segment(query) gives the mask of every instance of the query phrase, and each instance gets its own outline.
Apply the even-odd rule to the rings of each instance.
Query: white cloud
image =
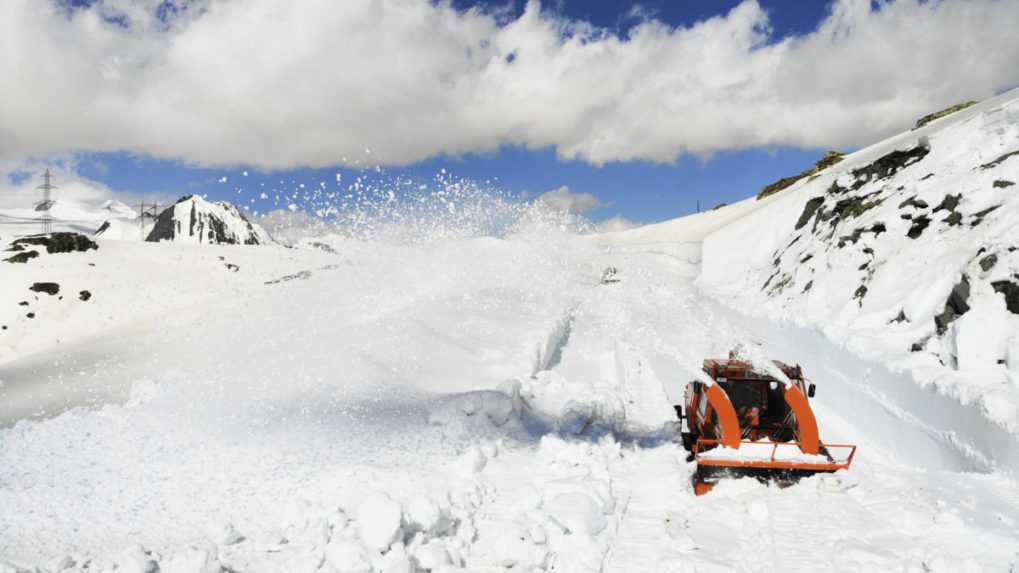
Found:
[[[872,6],[871,0],[836,0],[830,16],[811,34],[772,42],[766,12],[753,0],[747,0],[727,14],[678,30],[646,19],[622,37],[548,14],[533,2],[518,18],[475,10],[460,13],[444,2],[405,0],[304,0],[300,2],[175,0],[178,16],[165,22],[155,17],[158,0],[99,0],[90,9],[59,9],[52,0],[4,0],[0,5],[0,159],[67,151],[125,150],[209,165],[249,164],[270,168],[361,162],[395,164],[417,161],[437,154],[492,150],[501,145],[554,146],[561,156],[597,163],[628,160],[670,161],[685,153],[707,155],[720,150],[775,145],[843,148],[864,144],[909,125],[917,116],[964,99],[981,98],[1019,84],[1018,2],[999,0],[901,0]]]
[[[547,206],[550,210],[565,212],[572,214],[582,215],[591,211],[601,206],[601,202],[597,197],[592,194],[584,192],[573,192],[566,186],[562,186],[557,189],[543,193],[536,198],[534,202]]]

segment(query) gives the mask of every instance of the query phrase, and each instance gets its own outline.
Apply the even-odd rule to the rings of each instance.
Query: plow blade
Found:
[[[803,454],[798,442],[741,441],[739,449],[723,447],[720,441],[701,439],[694,446],[693,453],[697,468],[694,475],[694,488],[697,495],[704,495],[722,478],[753,477],[761,481],[775,482],[781,485],[788,485],[804,477],[818,473],[829,473],[849,468],[856,450],[856,445],[836,444],[823,444],[818,455]]]

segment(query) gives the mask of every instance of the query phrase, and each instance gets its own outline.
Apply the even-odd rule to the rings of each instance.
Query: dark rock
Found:
[[[928,174],[921,178],[920,181],[928,180],[929,179],[934,177],[935,176],[934,173],[928,173]]]
[[[108,220],[103,222],[99,228],[92,234],[96,235],[100,235],[110,228],[110,223]]]
[[[870,263],[869,262],[865,262],[867,263],[864,263],[858,267],[858,270],[862,271],[867,269]]]
[[[915,207],[919,209],[925,209],[929,206],[925,201],[917,199],[915,195],[900,203],[899,208],[902,209],[908,207]]]
[[[951,195],[950,194],[945,196],[936,208],[935,206],[934,213],[942,210],[955,211],[961,200],[961,194]]]
[[[907,236],[912,239],[915,239],[919,237],[929,225],[931,221],[927,216],[919,216],[914,220],[912,225],[907,232]]]
[[[802,292],[805,293],[809,291],[812,288],[813,282],[811,279],[804,287]]]
[[[993,183],[993,188],[1006,188],[1015,185],[1015,183],[1011,181],[1007,180],[995,180]]]
[[[27,301],[22,301],[17,304],[20,306],[29,306],[29,302]]]
[[[32,319],[35,317],[35,313],[34,312],[30,312],[26,314],[26,316],[27,318]]]
[[[30,250],[18,253],[4,260],[10,263],[27,263],[31,259],[35,258],[39,256],[38,252],[34,250]]]
[[[45,235],[35,235],[21,238],[12,242],[12,246],[28,245],[43,246],[49,254],[75,252],[83,252],[98,249],[97,243],[85,236],[77,233],[69,232],[57,232]]]
[[[600,280],[600,284],[612,284],[620,282],[620,280],[618,277],[618,270],[615,266],[610,266],[604,269]]]
[[[89,301],[92,296],[92,294],[87,290],[81,290],[79,293],[79,299],[82,301]]]
[[[817,197],[809,200],[805,204],[804,209],[796,223],[794,228],[798,230],[805,226],[814,215],[818,209],[824,204],[824,197]]]
[[[28,289],[35,292],[46,293],[50,295],[57,295],[60,289],[59,284],[50,282],[36,282]]]
[[[873,249],[869,247],[866,247],[862,249],[862,251],[863,253],[871,255],[875,252],[874,251]]]
[[[980,165],[981,169],[989,169],[994,167],[998,165],[1012,157],[1019,155],[1019,149],[1002,155],[990,162]]]
[[[870,164],[852,171],[853,177],[857,179],[852,188],[857,189],[869,182],[888,178],[905,168],[910,166],[920,161],[929,154],[930,148],[924,145],[919,145],[907,150],[896,150],[881,157]]]
[[[304,270],[293,274],[283,276],[277,279],[267,281],[263,284],[269,285],[270,284],[278,284],[284,282],[288,282],[294,280],[306,280],[312,276],[312,272],[308,270]]]
[[[970,291],[969,281],[967,276],[963,275],[962,280],[954,286],[947,299],[942,313],[934,317],[936,330],[939,335],[944,334],[948,327],[955,319],[964,314],[970,309],[968,302]]]
[[[912,220],[912,215],[907,213],[903,213],[905,214],[900,214],[900,218],[904,220]]]
[[[832,182],[832,183],[826,191],[827,195],[840,195],[845,193],[849,191],[849,188],[843,187],[839,185],[837,180]]]
[[[877,193],[859,197],[849,197],[838,201],[833,208],[830,216],[834,217],[837,221],[845,219],[858,217],[867,211],[880,205],[884,199],[878,199],[871,201],[867,200]]]
[[[883,232],[886,232],[886,227],[882,222],[877,222],[869,227],[856,229],[851,235],[840,237],[837,246],[842,249],[848,242],[854,244],[859,240],[863,233],[872,233],[876,236]]]
[[[791,186],[803,178],[810,177],[816,175],[825,169],[841,161],[845,155],[836,151],[828,151],[814,166],[796,175],[783,178],[775,182],[764,187],[757,196],[757,199],[761,199],[776,193]]]
[[[974,219],[971,223],[971,227],[974,227],[982,223],[985,216],[999,208],[1002,205],[996,205],[989,208],[985,209],[973,214]]]
[[[862,301],[866,295],[868,291],[867,285],[861,285],[855,290],[853,298],[859,301],[860,306],[862,306]]]
[[[309,246],[313,247],[328,253],[332,254],[336,254],[337,252],[333,247],[326,243],[322,242],[313,241],[308,243]]]
[[[910,352],[918,352],[922,351],[924,346],[924,342],[916,342],[912,344],[910,348]]]
[[[802,264],[807,262],[812,259],[814,255],[812,254],[808,254],[800,260],[800,264]]]
[[[995,291],[1004,295],[1007,310],[1014,314],[1019,314],[1019,284],[1006,280],[992,282],[991,286]]]
[[[942,221],[946,223],[950,226],[957,226],[961,224],[962,218],[962,214],[958,212],[953,212]]]
[[[896,317],[889,321],[889,323],[897,323],[908,322],[908,319],[905,314],[904,310],[900,310],[900,311]]]
[[[982,270],[986,272],[993,268],[997,262],[997,258],[996,254],[990,254],[982,258],[978,263]]]
[[[924,116],[918,119],[913,129],[918,129],[935,120],[957,112],[976,104],[978,102],[970,100],[951,106],[947,108]]]
[[[239,271],[239,266],[235,264],[229,263],[225,263],[225,267],[229,270],[233,272],[235,272]]]

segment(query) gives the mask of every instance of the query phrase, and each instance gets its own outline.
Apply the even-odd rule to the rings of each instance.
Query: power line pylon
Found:
[[[142,241],[146,240],[145,233],[146,219],[149,219],[153,221],[158,217],[159,211],[159,203],[154,203],[148,204],[143,202],[138,205],[139,213],[139,222],[140,236]]]
[[[52,176],[50,170],[47,168],[43,176],[44,180],[44,184],[36,188],[43,190],[43,200],[35,204],[36,211],[42,211],[41,221],[43,234],[48,234],[52,232],[52,218],[50,214],[50,208],[53,203],[51,196],[51,192],[58,187],[51,184],[51,180]]]

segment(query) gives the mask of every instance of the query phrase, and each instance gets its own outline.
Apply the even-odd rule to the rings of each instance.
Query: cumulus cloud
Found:
[[[591,211],[601,206],[601,202],[594,194],[583,192],[573,192],[566,186],[562,186],[554,190],[543,193],[536,198],[535,202],[543,205],[554,211],[566,212],[572,214],[582,215]]]
[[[440,154],[490,151],[506,144],[555,148],[561,156],[595,163],[632,160],[671,161],[686,153],[707,155],[720,150],[775,145],[840,148],[861,145],[909,125],[915,117],[961,100],[985,97],[1019,84],[1018,2],[999,0],[835,0],[828,17],[810,34],[774,40],[766,11],[754,0],[746,0],[725,15],[677,29],[647,17],[621,36],[549,13],[532,1],[518,17],[476,9],[458,12],[450,3],[407,0],[305,0],[297,3],[272,0],[98,0],[86,9],[70,9],[55,0],[3,0],[0,9],[0,159],[59,152],[125,150],[208,165],[250,164],[268,168],[358,163],[406,164]]]

